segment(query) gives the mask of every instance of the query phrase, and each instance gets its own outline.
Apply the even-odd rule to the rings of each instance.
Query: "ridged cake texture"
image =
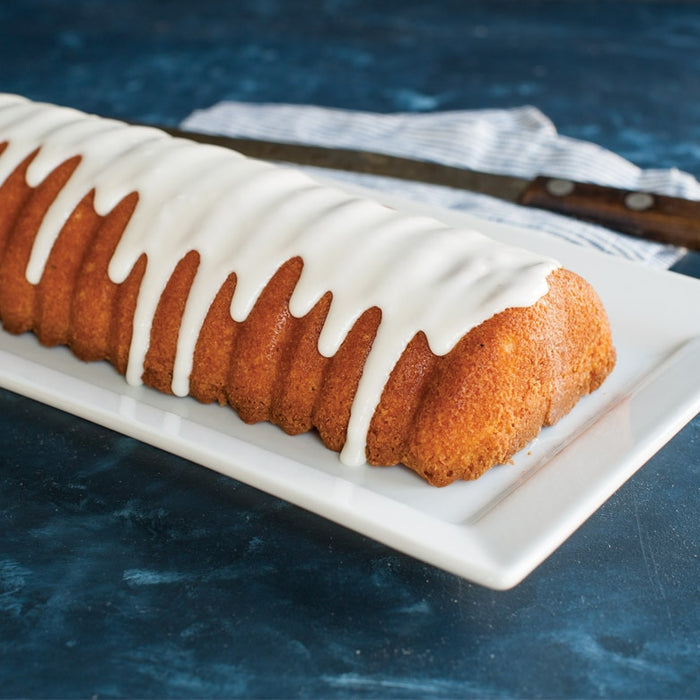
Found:
[[[145,383],[167,393],[231,405],[245,422],[270,420],[292,434],[312,430],[349,465],[405,463],[435,486],[477,477],[492,466],[504,462],[602,382],[616,361],[607,316],[597,295],[587,282],[550,259],[493,241],[477,231],[453,228],[429,217],[409,215],[318,182],[302,172],[247,158],[230,150],[174,138],[155,128],[133,126],[12,95],[0,95],[0,318],[9,333],[34,332],[45,345],[66,344],[81,360],[109,360],[130,384]]]

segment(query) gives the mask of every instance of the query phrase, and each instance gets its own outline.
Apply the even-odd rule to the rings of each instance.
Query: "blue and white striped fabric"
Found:
[[[554,124],[538,109],[528,106],[504,110],[455,111],[434,113],[382,114],[299,105],[222,102],[208,109],[196,111],[183,122],[183,128],[202,132],[334,147],[357,148],[492,172],[528,177],[543,174],[700,200],[700,183],[693,177],[676,169],[644,170],[595,144],[558,135]],[[589,246],[654,267],[669,267],[683,254],[682,250],[625,236],[601,227],[542,211],[509,204],[493,198],[450,188],[333,171],[323,171],[325,176],[387,192],[401,194],[415,201],[465,211],[483,218],[538,229],[578,244]]]

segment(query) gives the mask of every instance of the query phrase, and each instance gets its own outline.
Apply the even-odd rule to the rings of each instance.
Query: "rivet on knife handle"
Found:
[[[643,192],[634,192],[586,183],[576,183],[558,178],[538,177],[526,188],[519,199],[522,204],[544,209],[596,223],[615,230],[650,240],[682,246],[695,250],[700,250],[700,202]]]

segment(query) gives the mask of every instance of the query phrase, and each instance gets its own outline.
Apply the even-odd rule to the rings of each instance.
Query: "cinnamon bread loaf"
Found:
[[[156,129],[133,126],[10,95],[0,95],[0,319],[9,333],[33,331],[44,345],[66,344],[83,361],[108,360],[132,384],[144,383],[167,393],[231,405],[245,422],[270,421],[292,434],[313,430],[346,464],[407,465],[434,486],[474,478],[510,457],[571,409],[581,396],[597,388],[614,366],[615,356],[606,314],[597,295],[583,279],[548,259],[492,241],[476,231],[454,229],[428,217],[410,216],[322,184],[297,171],[249,159],[228,150],[175,139]]]

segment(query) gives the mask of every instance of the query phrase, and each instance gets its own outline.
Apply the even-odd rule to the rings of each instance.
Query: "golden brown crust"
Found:
[[[82,266],[84,252],[101,219],[94,210],[94,190],[85,196],[64,226],[48,258],[43,276],[36,288],[36,310],[39,341],[48,346],[68,343],[72,300],[77,275]]]
[[[22,202],[7,235],[0,265],[0,305],[3,323],[6,329],[14,333],[20,333],[35,328],[38,335],[44,332],[42,328],[36,327],[37,301],[36,287],[27,281],[25,273],[36,234],[47,210],[79,163],[80,157],[75,157],[59,166],[37,187],[29,192],[28,196],[17,187],[17,194],[10,193],[5,195],[9,200]],[[11,177],[7,184],[12,189],[16,188],[17,177]]]
[[[227,379],[227,400],[244,421],[251,423],[269,420],[279,361],[292,326],[288,303],[301,271],[301,260],[293,259],[281,266],[263,290],[246,320],[240,324],[232,351]]]
[[[548,294],[531,307],[507,309],[474,329],[446,356],[438,358],[415,420],[408,449],[402,461],[435,485],[445,485],[456,479],[476,479],[493,465],[506,462],[538,434],[542,426],[552,424],[569,411],[580,397],[596,388],[613,367],[615,360],[605,313],[597,295],[583,279],[568,270],[560,269],[550,274]]]
[[[72,299],[68,343],[77,356],[86,361],[108,359],[116,364],[116,339],[118,335],[118,325],[115,321],[115,307],[119,287],[110,280],[107,273],[108,267],[122,233],[138,202],[138,196],[134,193],[123,200],[106,216],[102,218],[95,233],[82,257],[82,265],[77,269]]]
[[[567,413],[580,397],[598,387],[616,362],[606,314],[594,290],[576,274],[560,268],[549,275],[549,292],[532,307],[508,309],[470,331],[446,356],[433,355],[422,332],[411,341],[392,372],[373,417],[367,439],[367,461],[377,465],[406,464],[433,485],[441,486],[458,479],[474,479],[523,448],[541,429]],[[246,422],[272,421],[291,434],[316,429],[326,447],[339,451],[344,445],[353,397],[382,316],[378,308],[370,308],[359,317],[335,356],[327,359],[318,352],[318,338],[332,300],[328,292],[305,317],[295,318],[289,312],[289,300],[302,271],[302,260],[294,257],[277,270],[244,322],[235,322],[229,310],[237,279],[233,272],[222,286],[207,315],[195,346],[190,392],[198,401],[229,403]],[[33,190],[24,179],[31,156],[0,186],[0,318],[8,332],[34,331],[43,344],[68,344],[82,360],[106,359],[125,374],[138,292],[148,263],[143,255],[122,285],[110,281],[107,267],[139,197],[133,192],[103,218],[94,211],[93,192],[87,193],[61,231],[38,286],[28,283],[25,273],[30,251],[43,215],[78,163],[78,157],[64,163]],[[194,251],[178,262],[156,309],[144,370],[144,383],[170,393],[177,338],[185,303],[200,260]]]
[[[32,192],[32,188],[26,183],[26,173],[30,163],[36,155],[35,151],[23,161],[8,178],[5,184],[0,190],[0,211],[2,215],[0,219],[0,252],[4,251],[10,234],[15,225],[18,216]],[[0,157],[8,144],[3,142],[0,146]]]
[[[192,372],[190,378],[191,394],[204,403],[216,402],[226,404],[226,387],[229,370],[229,364],[238,326],[231,316],[230,307],[236,285],[236,277],[233,272],[221,287],[210,308],[206,317],[195,348]]]
[[[290,434],[298,434],[311,430],[314,426],[314,410],[319,398],[327,361],[318,351],[318,340],[331,303],[331,295],[327,292],[305,317],[299,318],[291,317],[290,321],[295,328],[290,334],[279,362],[279,369],[273,391],[271,410],[269,420],[278,425]]]
[[[325,445],[331,449],[340,451],[344,445],[353,400],[367,356],[370,350],[381,319],[381,312],[374,306],[362,314],[355,323],[338,350],[332,357],[327,359],[317,400],[312,415],[313,424]]]
[[[438,359],[430,350],[425,334],[420,332],[409,343],[390,376],[379,404],[373,416],[368,433],[367,448],[368,463],[376,465],[391,465],[403,462],[412,434],[417,412],[427,389],[427,382],[431,376]]]
[[[199,255],[195,252],[190,252],[177,264],[170,277],[160,298],[152,320],[151,339],[144,363],[144,371],[142,377],[144,383],[165,393],[172,393],[172,383],[178,337],[187,298],[199,264]]]

